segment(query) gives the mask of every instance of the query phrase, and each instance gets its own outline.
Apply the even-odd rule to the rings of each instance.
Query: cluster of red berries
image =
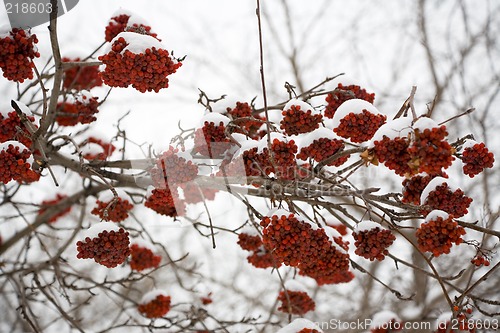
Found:
[[[422,204],[429,206],[432,210],[436,209],[444,211],[456,218],[461,217],[468,213],[468,208],[473,200],[472,198],[467,197],[461,189],[457,189],[453,192],[450,188],[445,182],[441,185],[437,186],[434,190],[430,191],[426,199]],[[425,209],[421,209],[421,213],[425,215],[429,212]]]
[[[320,162],[332,156],[344,148],[344,142],[340,140],[324,138],[320,138],[315,140],[309,145],[302,148],[296,156],[298,159],[306,161],[310,158],[319,163]],[[330,166],[339,166],[346,162],[350,155],[346,155],[336,159],[328,164]]]
[[[278,311],[291,314],[299,315],[303,315],[310,311],[314,311],[315,307],[315,303],[313,299],[305,292],[301,291],[297,291],[287,290],[286,292],[282,290],[279,294],[278,299],[282,304],[278,307]]]
[[[123,263],[130,254],[129,243],[129,233],[122,228],[121,227],[118,231],[112,230],[111,231],[105,230],[99,233],[97,237],[92,238],[86,237],[84,241],[77,241],[77,250],[78,251],[77,258],[82,259],[94,259],[94,261],[109,268],[113,268]]]
[[[102,81],[99,75],[99,66],[76,66],[65,70],[64,75],[63,85],[65,89],[87,90],[91,89],[95,87],[102,86]],[[75,58],[73,59],[65,57],[61,60],[64,62],[79,62],[82,60],[79,58]]]
[[[293,139],[286,142],[276,138],[271,142],[271,151],[272,157],[270,158],[270,154],[268,149],[264,148],[258,159],[259,164],[267,175],[274,173],[277,178],[289,180],[295,179],[297,175],[297,165],[295,155],[297,152],[298,148]]]
[[[346,101],[355,98],[364,100],[370,103],[374,103],[375,93],[369,93],[364,89],[357,85],[353,85],[345,86],[339,83],[337,88],[333,92],[328,94],[326,98],[327,105],[324,112],[325,116],[332,119],[336,111],[341,104]]]
[[[12,140],[18,141],[27,147],[31,147],[32,143],[31,137],[28,131],[15,111],[7,113],[7,117],[4,117],[0,112],[0,143]],[[32,116],[27,116],[28,120],[33,123],[36,119]],[[34,124],[32,125],[35,127],[37,126]]]
[[[236,129],[232,129],[232,132],[241,133],[246,135],[253,139],[258,139],[262,137],[259,133],[259,129],[263,123],[263,119],[257,115],[255,116],[252,115],[252,107],[248,103],[236,102],[236,106],[232,109],[228,107],[226,110],[228,115],[232,118],[234,124],[240,127]]]
[[[120,196],[109,201],[104,201],[96,200],[96,205],[91,212],[93,215],[97,215],[102,219],[106,221],[120,222],[125,220],[128,216],[129,211],[134,207],[127,199],[122,199]]]
[[[40,174],[32,170],[29,161],[32,157],[32,153],[24,146],[13,141],[8,141],[0,145],[0,183],[6,184],[12,180],[15,180],[19,182],[29,183],[34,182],[39,180]]]
[[[263,243],[261,237],[258,235],[252,235],[245,233],[240,233],[238,236],[238,245],[244,250],[253,252],[247,257],[247,261],[255,267],[258,268],[271,268],[275,267],[277,268],[281,266],[281,261],[275,256],[271,253]]]
[[[370,140],[378,129],[386,122],[386,116],[381,114],[375,114],[365,109],[360,113],[350,113],[341,119],[339,125],[334,130],[335,133],[341,137],[348,138],[353,142],[358,143],[364,142]]]
[[[191,161],[188,161],[179,155],[179,150],[170,146],[168,150],[159,155],[156,160],[156,164],[150,171],[155,188],[163,188],[168,187],[168,184],[182,184],[195,179],[198,174],[198,166]]]
[[[486,267],[490,265],[490,262],[485,256],[481,255],[476,255],[471,261],[471,263],[475,265],[477,267],[486,266]]]
[[[49,200],[45,200],[40,204],[40,208],[37,215],[41,215],[46,212],[48,208],[59,203],[59,202],[67,197],[66,195],[58,194],[57,194],[55,199]],[[52,216],[48,221],[48,223],[52,223],[56,222],[59,218],[64,216],[71,212],[72,206],[69,206],[69,207],[63,210],[57,214]]]
[[[92,153],[90,152],[83,154],[83,158],[87,159],[88,160],[98,160],[103,161],[110,157],[116,149],[116,148],[113,144],[109,143],[106,142],[100,139],[94,137],[90,137],[79,145],[82,147],[89,144],[94,144],[99,146],[102,148],[102,152],[96,153]]]
[[[427,175],[415,175],[410,178],[405,178],[402,183],[403,189],[403,193],[402,202],[406,203],[410,203],[416,205],[420,205],[421,201],[420,197],[422,192],[429,183],[435,176]],[[438,176],[444,177],[448,177],[443,173]]]
[[[26,79],[33,79],[33,70],[34,66],[33,59],[40,56],[34,44],[39,43],[36,35],[21,29],[14,28],[9,33],[10,35],[0,39],[0,67],[3,72],[3,76],[9,80],[22,83]]]
[[[155,299],[143,304],[139,304],[138,309],[141,314],[148,318],[160,318],[166,315],[170,311],[171,301],[171,297],[165,295],[159,294],[161,295],[157,295]]]
[[[146,247],[144,247],[139,244],[132,244],[130,248],[131,254],[131,258],[130,265],[132,270],[140,271],[151,268],[155,268],[158,267],[161,261],[162,257],[154,254],[152,250]]]
[[[164,215],[172,217],[183,216],[185,213],[185,206],[184,202],[178,199],[178,192],[175,187],[173,195],[171,191],[168,187],[161,189],[153,189],[150,195],[149,195],[144,203],[145,206],[151,209],[160,215]]]
[[[312,131],[318,128],[323,119],[322,114],[313,114],[312,109],[306,110],[301,110],[301,105],[291,105],[289,109],[282,111],[283,118],[280,123],[280,128],[284,130],[287,135],[295,135],[303,133],[307,133]]]
[[[194,204],[202,202],[206,200],[210,200],[210,201],[215,199],[215,195],[219,190],[209,188],[201,187],[196,184],[197,183],[192,182],[188,182],[180,186],[183,191],[185,203],[190,204]]]
[[[452,216],[445,213],[426,220],[426,222],[421,224],[419,228],[417,229],[416,234],[419,250],[426,252],[430,252],[437,257],[442,254],[448,254],[453,244],[459,245],[463,241],[461,237],[466,233],[463,227],[459,226],[457,222],[453,220]]]
[[[238,240],[237,244],[244,250],[251,251],[256,251],[263,245],[262,240],[262,238],[257,234],[253,235],[246,233],[240,233],[238,236]]]
[[[165,49],[153,47],[145,49],[142,53],[134,53],[125,48],[129,45],[124,37],[119,37],[113,44],[110,53],[97,57],[106,66],[103,72],[100,73],[103,82],[112,87],[127,87],[130,85],[141,92],[152,91],[158,92],[160,89],[168,87],[168,75],[175,73],[182,63],[171,58],[169,52]]]
[[[225,177],[238,177],[247,176],[247,177],[264,175],[265,165],[268,163],[262,158],[262,154],[259,154],[257,148],[252,148],[244,151],[241,155],[237,157],[232,160],[226,160],[221,164],[219,172],[215,175]]]
[[[140,24],[135,23],[131,25],[127,25],[131,15],[122,14],[111,18],[109,23],[105,30],[105,41],[110,42],[120,33],[126,31],[130,31],[148,35],[156,38],[158,34],[151,32],[151,27],[146,25]]]
[[[212,158],[221,156],[231,146],[229,145],[230,139],[225,135],[226,128],[223,122],[221,122],[217,125],[213,122],[204,121],[205,122],[202,128],[198,128],[195,132],[194,141],[194,147],[193,152],[201,154],[203,156]]]
[[[323,228],[314,228],[308,223],[302,220],[297,219],[293,213],[280,213],[262,219],[261,224],[264,228],[263,233],[263,242],[279,260],[289,266],[298,267],[301,275],[308,276],[316,280],[319,285],[334,283],[338,278],[337,273],[349,270],[349,255],[338,244],[339,240],[335,240],[336,244],[333,244]]]
[[[462,154],[462,162],[464,163],[463,170],[464,174],[465,174],[472,178],[476,175],[480,173],[486,168],[492,168],[494,161],[494,155],[486,148],[484,143],[477,143],[470,147],[465,148]]]
[[[414,173],[419,173],[424,172],[433,175],[441,173],[442,169],[446,169],[451,165],[454,158],[452,155],[452,146],[444,139],[448,134],[446,127],[443,125],[439,127],[426,128],[422,131],[415,128],[413,141],[407,151],[411,156],[410,166],[414,171]]]
[[[384,229],[379,228],[381,227],[377,227],[366,230],[362,230],[353,232],[353,236],[355,240],[355,244],[354,244],[356,248],[355,252],[356,254],[372,261],[376,259],[379,261],[382,261],[388,253],[387,248],[395,241],[395,237],[390,230]]]
[[[408,153],[409,143],[406,138],[397,137],[390,140],[387,136],[383,136],[383,139],[374,141],[374,152],[379,162],[384,163],[385,166],[399,175],[403,176],[412,172],[409,164],[411,160],[411,156],[409,152]]]
[[[97,101],[98,97],[93,97],[85,94],[78,98],[73,102],[66,101],[58,103],[57,108],[57,114],[55,119],[57,123],[61,126],[73,126],[79,123],[84,124],[93,123],[97,118],[94,116],[99,112],[98,108],[99,104]]]

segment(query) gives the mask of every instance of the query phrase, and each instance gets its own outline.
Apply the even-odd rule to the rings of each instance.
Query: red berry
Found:
[[[462,155],[462,161],[464,164],[463,168],[463,172],[472,178],[476,175],[480,173],[486,168],[492,168],[494,161],[494,155],[486,148],[484,143],[476,143],[464,149]]]
[[[138,307],[138,311],[146,317],[149,318],[160,318],[166,315],[170,311],[171,301],[171,297],[166,295],[163,291],[156,290],[144,295]]]
[[[283,118],[280,123],[280,128],[284,130],[287,135],[295,135],[310,132],[318,128],[323,118],[321,114],[317,113],[311,106],[304,102],[296,100],[291,100],[287,104],[282,112]]]
[[[310,311],[314,311],[315,307],[315,303],[311,297],[307,293],[303,291],[297,291],[287,290],[286,292],[282,290],[279,294],[278,299],[282,304],[278,307],[278,311],[291,314],[302,315]]]
[[[346,101],[354,98],[361,99],[373,104],[375,95],[374,93],[367,93],[366,90],[357,85],[351,85],[345,86],[339,83],[337,89],[327,95],[326,100],[328,104],[324,112],[326,117],[333,118],[336,111],[341,104]]]
[[[436,210],[431,212],[417,230],[416,234],[419,250],[426,252],[430,252],[437,257],[443,254],[448,254],[453,244],[459,245],[463,241],[461,236],[465,235],[465,231],[463,227],[459,226],[457,222],[453,220],[453,217],[445,212],[438,210]]]
[[[153,250],[147,245],[142,244],[142,242],[137,242],[132,244],[130,248],[131,252],[131,259],[130,263],[131,269],[138,271],[142,271],[146,269],[158,267],[161,261],[162,257],[155,254]]]
[[[121,222],[128,218],[128,214],[130,210],[134,207],[128,200],[119,197],[104,201],[97,200],[96,205],[91,212],[93,215],[97,215],[102,219],[106,221]]]
[[[376,259],[382,261],[388,253],[387,248],[395,241],[395,237],[390,230],[384,229],[379,225],[370,221],[363,221],[358,224],[355,231],[352,233],[355,240],[356,254],[372,261]]]
[[[34,66],[33,59],[40,56],[34,44],[38,43],[38,40],[35,34],[30,34],[30,32],[21,29],[13,28],[6,37],[0,39],[0,67],[3,72],[3,76],[9,80],[22,83],[26,79],[33,79],[33,70]]]
[[[31,169],[31,164],[33,163],[32,152],[20,143],[16,141],[6,141],[0,145],[0,183],[6,184],[12,180],[16,180],[20,183],[31,183],[39,180],[40,174]]]
[[[147,207],[153,210],[158,214],[173,217],[181,216],[185,214],[185,206],[184,202],[178,199],[178,194],[177,189],[174,189],[173,195],[168,187],[163,189],[153,189],[151,193],[148,196],[144,204]]]

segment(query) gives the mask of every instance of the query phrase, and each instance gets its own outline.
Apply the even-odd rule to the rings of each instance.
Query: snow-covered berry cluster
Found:
[[[348,100],[353,99],[361,99],[373,104],[375,96],[375,93],[369,93],[363,88],[357,85],[349,85],[345,86],[340,82],[337,87],[333,92],[328,94],[326,98],[327,105],[324,112],[325,116],[329,118],[333,118],[336,111],[341,104]]]
[[[444,211],[456,218],[461,217],[468,213],[468,208],[473,200],[465,195],[463,191],[459,188],[454,189],[449,185],[450,181],[442,177],[436,177],[431,180],[421,193],[421,205],[429,206],[431,210],[437,209]],[[428,213],[429,209],[422,209],[421,213],[425,215]]]
[[[278,311],[291,314],[302,315],[310,311],[314,311],[315,307],[315,302],[306,292],[302,291],[287,290],[279,292],[278,301],[282,303],[278,306]]]
[[[289,140],[279,137],[274,137],[271,143],[270,151],[266,145],[254,160],[255,163],[251,163],[252,168],[258,167],[256,171],[250,174],[259,173],[263,170],[266,175],[270,175],[272,172],[277,178],[291,180],[295,179],[297,174],[297,165],[295,155],[297,152],[298,148],[294,140]],[[263,144],[266,138],[263,138],[261,141]]]
[[[311,159],[318,163],[323,161],[341,151],[344,149],[344,141],[336,137],[334,133],[330,130],[325,128],[320,128],[304,136],[301,141],[301,147],[296,157],[301,160],[306,161]],[[340,166],[348,160],[349,156],[341,156],[327,164],[331,166]]]
[[[323,119],[322,115],[314,110],[310,105],[304,102],[296,100],[292,100],[287,103],[282,112],[283,117],[280,123],[280,128],[288,135],[296,135],[310,132],[318,128]]]
[[[158,290],[154,290],[144,295],[140,302],[138,307],[138,311],[143,315],[148,318],[160,318],[166,315],[170,311],[171,305],[171,297],[167,295],[164,291]]]
[[[198,153],[203,156],[213,158],[219,157],[224,154],[230,146],[230,140],[226,134],[226,126],[230,120],[229,118],[217,113],[210,113],[202,118],[202,127],[197,129],[194,136],[194,142],[195,146],[192,152]]]
[[[110,20],[108,24],[105,29],[105,41],[110,42],[120,33],[126,31],[130,31],[148,35],[156,38],[157,34],[152,32],[150,26],[141,18],[131,13],[116,13]]]
[[[161,261],[162,257],[154,253],[154,249],[151,245],[144,242],[140,242],[134,241],[130,247],[131,254],[131,258],[130,263],[131,269],[138,271],[142,271],[146,269],[154,268],[158,267]]]
[[[16,112],[14,111],[4,114],[0,113],[0,143],[12,140],[18,141],[27,147],[31,147],[32,143],[31,136],[23,123]],[[32,123],[36,120],[33,116],[26,115],[26,119]],[[37,126],[34,124],[32,125],[35,127]]]
[[[228,116],[233,120],[233,126],[230,131],[233,132],[244,134],[248,136],[252,139],[259,139],[262,137],[259,133],[259,130],[263,124],[263,120],[260,116],[252,114],[252,107],[248,103],[244,102],[237,102],[234,108],[227,107],[226,111]]]
[[[22,183],[31,183],[39,180],[40,174],[34,171],[31,167],[34,160],[33,159],[31,151],[24,145],[16,141],[7,141],[0,144],[0,183],[6,184],[12,180]]]
[[[64,72],[63,87],[66,89],[89,90],[95,87],[102,86],[102,81],[99,75],[99,66],[75,66],[65,70]],[[82,60],[79,58],[70,58],[64,57],[61,62],[79,62]]]
[[[126,199],[120,198],[122,197],[119,197],[104,201],[96,200],[96,205],[91,212],[93,215],[97,215],[102,219],[106,221],[121,222],[128,218],[128,214],[134,206]]]
[[[0,67],[3,72],[3,76],[9,80],[22,83],[26,79],[33,79],[33,70],[34,66],[33,59],[40,56],[34,44],[39,43],[36,35],[22,29],[13,28],[3,39],[0,35]]]
[[[462,244],[462,236],[466,233],[463,227],[459,226],[457,222],[453,220],[452,216],[445,212],[440,210],[434,210],[427,215],[425,222],[420,225],[416,232],[419,250],[426,252],[430,252],[437,257],[443,254],[449,254],[453,243],[457,245]]]
[[[322,333],[323,331],[314,323],[306,319],[302,318],[297,318],[287,325],[276,332],[277,333]]]
[[[382,261],[388,253],[387,248],[394,242],[395,238],[391,231],[383,228],[377,223],[370,221],[362,221],[357,225],[356,230],[352,233],[355,240],[356,254],[372,261],[376,259]]]
[[[193,180],[198,174],[198,166],[191,161],[186,160],[178,150],[170,146],[168,150],[160,154],[157,158],[154,166],[150,171],[155,188],[164,188],[168,186],[168,184],[182,184]]]
[[[61,126],[73,126],[79,123],[84,124],[93,123],[97,118],[94,116],[99,112],[98,108],[99,104],[97,100],[99,97],[94,97],[86,91],[83,91],[75,97],[63,102],[59,102],[57,106],[57,114],[55,120]]]
[[[269,249],[263,244],[261,236],[257,234],[241,232],[238,236],[238,245],[244,250],[252,252],[247,258],[247,261],[255,267],[258,268],[277,268],[281,266],[281,261],[269,251]]]
[[[144,205],[159,214],[172,217],[183,216],[185,213],[185,206],[184,202],[178,199],[178,192],[176,188],[174,188],[173,192],[168,188],[154,189],[148,194]]]
[[[494,155],[486,147],[484,143],[471,142],[466,148],[465,146],[462,155],[462,162],[464,163],[463,170],[464,174],[465,174],[472,178],[476,175],[480,173],[486,168],[492,168],[494,163]]]
[[[91,136],[80,144],[80,148],[85,148],[89,151],[83,152],[83,158],[89,160],[95,160],[104,161],[113,154],[116,148],[112,143],[105,142],[104,140]],[[92,149],[98,147],[98,150]]]
[[[421,195],[423,191],[429,183],[435,176],[424,174],[418,174],[409,178],[405,178],[402,183],[403,189],[403,193],[402,202],[406,203],[410,203],[416,205],[420,205],[421,199]],[[441,177],[447,177],[445,173],[438,175]]]
[[[57,194],[55,199],[45,200],[41,202],[39,212],[38,210],[38,215],[41,215],[47,211],[50,207],[59,203],[64,199],[68,197],[67,196],[62,194]],[[54,215],[48,220],[48,223],[52,223],[56,222],[59,218],[64,216],[70,213],[72,209],[72,206],[70,206],[65,209]]]
[[[109,268],[113,268],[123,263],[130,254],[129,243],[129,233],[122,228],[120,228],[111,222],[100,222],[87,230],[82,241],[77,241],[77,258],[82,259],[94,259],[94,261]]]
[[[385,166],[399,175],[403,176],[412,172],[409,164],[411,160],[411,156],[408,151],[409,144],[406,138],[397,137],[390,139],[385,135],[382,139],[374,142],[374,152],[379,162],[384,163]]]
[[[111,49],[107,54],[97,57],[105,66],[104,71],[100,72],[101,77],[104,83],[112,87],[127,87],[130,85],[141,92],[152,91],[158,92],[160,89],[168,87],[168,76],[176,72],[182,63],[170,57],[169,53],[158,40],[153,37],[130,32],[123,32],[113,39]]]

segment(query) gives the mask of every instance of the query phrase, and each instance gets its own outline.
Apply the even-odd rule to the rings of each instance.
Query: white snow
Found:
[[[228,108],[234,109],[236,106],[236,104],[239,100],[232,97],[225,96],[223,99],[219,100],[212,105],[211,106],[213,113],[226,113]]]
[[[426,129],[430,129],[439,127],[439,126],[435,121],[430,118],[426,117],[421,117],[414,123],[412,127],[415,129],[418,129],[419,131],[423,131]]]
[[[420,200],[420,205],[424,205],[427,200],[429,194],[437,188],[443,184],[446,184],[451,191],[454,191],[458,188],[452,184],[451,181],[442,177],[435,177],[435,178],[431,180],[422,192]]]
[[[280,128],[279,124],[280,124],[284,117],[281,110],[269,110],[268,113],[268,118],[270,122],[275,124],[275,125],[278,129]],[[266,127],[263,128],[266,129]],[[264,123],[263,125],[265,125]]]
[[[270,139],[271,145],[275,139],[277,139],[282,142],[289,142],[288,138],[282,134],[281,133],[273,132],[270,135]],[[258,141],[258,152],[261,152],[265,149],[263,148],[267,148],[268,138],[268,136],[267,135]]]
[[[449,214],[441,210],[433,210],[426,216],[425,221],[426,222],[428,222],[436,219],[440,217],[444,219],[442,220],[446,220],[449,216]]]
[[[136,15],[135,13],[131,11],[120,7],[119,9],[114,12],[111,16],[111,18],[116,17],[122,15],[126,15],[131,16]]]
[[[400,318],[393,312],[388,310],[384,310],[375,314],[372,319],[371,328],[379,328],[390,322],[391,320],[400,321]]]
[[[387,122],[378,129],[368,144],[369,147],[373,147],[373,143],[376,141],[381,141],[385,135],[388,139],[394,139],[398,137],[407,137],[410,132],[412,132],[411,124],[412,120],[410,117],[401,117]]]
[[[376,228],[383,229],[383,227],[379,224],[373,221],[365,220],[364,220],[357,224],[356,229],[356,230],[361,232],[364,231],[368,231]]]
[[[9,109],[2,109],[4,108],[0,109],[0,115],[4,117],[5,118],[9,118],[8,114],[14,111]]]
[[[168,296],[167,292],[163,290],[159,289],[154,289],[148,292],[149,293],[144,294],[139,303],[142,304],[146,304],[156,299],[156,297],[161,295]]]
[[[99,233],[103,232],[104,231],[113,231],[118,232],[120,228],[116,223],[110,222],[99,222],[83,232],[82,237],[83,241],[84,240],[88,237],[91,239],[98,237]]]
[[[320,114],[320,112],[316,110],[309,104],[303,101],[296,99],[291,99],[291,100],[287,102],[283,108],[283,111],[289,110],[292,106],[300,106],[300,110],[306,112],[311,109],[311,113],[314,114]]]
[[[98,195],[98,200],[102,202],[109,202],[114,199],[114,195],[112,191],[110,190],[105,190],[107,191],[100,192]],[[125,199],[126,199],[129,197],[128,195],[123,189],[115,188],[115,190],[120,198]]]
[[[128,44],[121,52],[123,54],[127,50],[135,54],[145,53],[145,50],[150,49],[154,47],[158,50],[159,49],[165,49],[162,43],[152,36],[139,34],[134,32],[121,32],[112,40],[110,44],[113,45],[115,41],[122,37],[123,37]]]
[[[9,24],[4,24],[0,25],[0,38],[11,37],[10,33],[11,29],[11,28]]]
[[[241,233],[253,236],[261,235],[259,233],[254,226],[250,225],[246,225],[245,227],[241,229]]]
[[[319,128],[309,133],[307,133],[297,136],[298,138],[295,140],[298,147],[298,152],[302,147],[307,147],[312,144],[315,140],[318,140],[324,138],[332,140],[334,139],[343,140],[335,134],[332,129],[330,129],[323,127],[319,127]]]
[[[343,253],[347,253],[345,249],[335,242],[335,238],[342,238],[342,237],[339,232],[335,229],[331,227],[327,226],[323,227],[323,228],[331,243],[337,250]]]
[[[294,320],[294,321],[277,331],[277,333],[296,333],[303,329],[307,328],[308,329],[314,329],[320,332],[323,332],[317,325],[310,321],[306,319],[302,318],[298,318]]]
[[[221,122],[226,126],[231,120],[227,117],[219,113],[213,112],[209,112],[201,118],[199,123],[202,128],[205,122],[209,123],[213,122],[215,126],[219,126]]]
[[[466,148],[471,148],[475,145],[479,143],[478,142],[474,140],[468,139],[468,141],[467,139],[463,145],[463,150],[468,149]]]
[[[341,104],[336,111],[333,118],[331,125],[335,128],[339,126],[341,120],[346,116],[351,113],[357,114],[361,114],[365,110],[373,114],[381,114],[381,112],[374,106],[370,103],[364,100],[360,99],[350,99]]]
[[[157,249],[156,248],[152,243],[146,240],[141,238],[138,238],[131,241],[130,245],[137,245],[141,248],[149,249],[151,252],[155,253]]]
[[[285,281],[284,286],[286,290],[290,291],[307,292],[307,291],[304,285],[298,281],[293,279]]]
[[[15,102],[24,114],[28,115],[29,116],[33,116],[33,114],[29,107],[25,104],[19,101],[15,101]]]
[[[82,90],[76,97],[76,101],[86,105],[89,104],[91,98],[93,98],[93,96],[90,92],[86,90]]]
[[[276,215],[279,219],[281,216],[285,216],[287,217],[292,214],[292,215],[296,215],[284,209],[274,208],[275,209],[271,209],[266,216],[269,217]]]
[[[3,143],[0,143],[0,151],[7,150],[10,144],[11,145],[15,148],[15,147],[19,147],[19,151],[22,152],[25,150],[31,151],[26,147],[26,146],[21,143],[17,141],[11,140],[10,140]],[[33,157],[31,154],[30,156],[26,161],[27,163],[32,164],[34,161]]]

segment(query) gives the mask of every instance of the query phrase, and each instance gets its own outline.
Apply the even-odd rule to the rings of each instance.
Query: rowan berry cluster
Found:
[[[31,136],[19,117],[15,111],[7,113],[6,117],[0,113],[0,144],[10,140],[14,140],[19,142],[27,147],[31,147],[32,143]],[[36,119],[32,116],[27,116],[27,121],[28,119],[32,124]],[[33,125],[35,128],[36,126],[34,123]]]
[[[50,207],[59,203],[64,199],[68,197],[67,196],[62,194],[57,194],[55,199],[41,201],[40,208],[37,215],[41,215],[47,211]],[[69,207],[61,211],[57,214],[52,216],[48,221],[48,223],[52,223],[56,222],[59,218],[64,216],[70,213],[72,209],[72,206],[69,206]]]
[[[349,267],[349,256],[342,247],[337,244],[340,243],[345,246],[339,238],[332,241],[323,228],[314,228],[307,222],[297,218],[293,213],[279,213],[262,219],[261,224],[264,228],[263,233],[263,242],[281,262],[289,266],[298,267],[301,275],[308,276],[316,280],[319,285],[335,283],[339,278],[335,275],[340,272],[347,271]]]
[[[468,208],[473,200],[470,198],[464,195],[464,193],[461,189],[457,189],[453,192],[450,188],[445,182],[441,185],[437,186],[434,190],[430,191],[427,197],[420,203],[424,204],[432,209],[436,209],[444,211],[456,218],[461,217],[468,213]],[[425,215],[429,212],[425,209],[421,209],[421,213]]]
[[[130,254],[129,243],[129,233],[122,228],[117,231],[113,230],[104,230],[98,234],[98,236],[93,238],[87,237],[82,241],[77,241],[77,252],[78,250],[77,258],[82,259],[94,259],[94,261],[109,268],[113,268],[123,263]]]
[[[186,204],[194,204],[202,202],[206,200],[215,200],[215,194],[219,191],[215,189],[201,187],[196,184],[197,183],[189,182],[181,185],[180,186],[183,191],[184,196],[184,200]]]
[[[3,76],[9,80],[23,83],[25,79],[33,79],[33,70],[34,66],[33,59],[40,56],[34,44],[39,43],[36,35],[21,29],[13,28],[6,37],[0,39],[0,67],[3,72]]]
[[[95,87],[102,86],[102,81],[99,75],[99,66],[76,66],[65,70],[64,73],[63,87],[66,89],[89,90]],[[62,62],[79,62],[82,60],[79,58],[75,58],[73,59],[65,57],[62,58]]]
[[[158,92],[160,89],[168,87],[168,80],[167,76],[173,74],[183,63],[171,58],[169,52],[161,47],[153,37],[148,37],[156,41],[151,45],[157,45],[146,49],[137,53],[132,52],[128,47],[130,45],[126,38],[133,39],[129,34],[138,35],[130,32],[122,32],[112,44],[111,50],[107,54],[97,57],[106,67],[100,74],[104,83],[112,87],[128,87],[129,85],[141,92],[152,91]],[[149,36],[142,36],[145,38]]]
[[[130,247],[131,255],[131,259],[130,263],[131,269],[138,271],[142,271],[146,269],[158,267],[161,261],[162,257],[154,253],[150,248],[144,247],[139,244],[132,244]]]
[[[203,156],[212,158],[221,156],[226,152],[229,147],[230,139],[225,135],[226,128],[223,122],[221,122],[217,125],[213,122],[204,121],[205,122],[202,128],[198,128],[195,132],[194,139],[195,148],[194,146],[193,152],[201,154]]]
[[[67,101],[58,103],[57,108],[57,114],[55,119],[57,123],[61,126],[73,126],[79,123],[84,124],[93,123],[97,118],[94,116],[99,112],[98,108],[99,104],[97,101],[98,97],[93,97],[88,94],[83,94],[77,97],[74,101]]]
[[[383,139],[374,141],[374,151],[378,161],[384,163],[385,166],[399,175],[403,176],[407,174],[411,174],[412,171],[409,165],[412,157],[408,151],[409,145],[407,138],[403,138],[397,137],[390,140],[387,136],[383,136]]]
[[[253,252],[247,257],[247,261],[255,267],[258,268],[280,267],[281,263],[279,259],[271,253],[263,243],[261,237],[258,235],[252,235],[245,233],[240,233],[238,236],[238,245],[244,250]]]
[[[286,291],[282,291],[279,293],[278,300],[282,304],[278,307],[278,311],[291,314],[299,315],[303,315],[310,311],[314,311],[315,307],[315,302],[307,293],[303,291],[298,291],[288,290]]]
[[[471,261],[471,263],[475,265],[477,267],[486,266],[486,267],[490,265],[490,262],[485,256],[481,255],[476,255]]]
[[[131,31],[140,33],[148,35],[156,38],[158,34],[151,32],[151,27],[146,25],[134,23],[131,25],[128,24],[131,15],[124,14],[120,14],[111,18],[108,24],[105,29],[105,41],[110,42],[120,33],[126,31]]]
[[[157,157],[155,165],[150,171],[154,186],[157,188],[164,188],[168,186],[168,184],[180,184],[188,182],[194,179],[198,174],[198,166],[191,161],[187,161],[184,157],[180,157],[179,150],[170,146],[168,150],[162,153]]]
[[[421,224],[419,228],[417,229],[416,234],[419,250],[426,252],[430,252],[437,257],[443,254],[448,254],[453,244],[459,245],[463,241],[461,237],[466,233],[463,227],[459,226],[457,222],[453,220],[453,217],[442,211],[434,211],[426,218],[426,222]]]
[[[106,221],[121,222],[128,218],[128,214],[130,210],[134,207],[128,200],[120,197],[111,199],[110,201],[104,201],[96,200],[96,205],[91,212],[93,215],[97,215],[102,219]]]
[[[150,195],[149,195],[144,203],[145,206],[151,209],[160,215],[164,215],[172,217],[183,216],[185,213],[185,207],[184,202],[174,198],[174,196],[178,199],[178,192],[175,187],[173,195],[171,191],[167,186],[167,188],[157,189],[153,189]],[[180,208],[180,211],[176,210]]]
[[[274,173],[277,178],[289,180],[295,179],[297,171],[297,165],[295,155],[297,152],[298,148],[293,139],[286,142],[275,137],[271,144],[272,161],[269,157],[270,156],[268,148],[264,148],[258,159],[257,157],[260,166],[263,166],[263,169],[267,175]]]
[[[7,141],[0,145],[0,183],[6,184],[12,180],[14,180],[20,183],[31,183],[39,180],[40,174],[31,169],[32,153],[23,145],[15,141]]]
[[[416,205],[420,205],[421,201],[420,197],[424,189],[435,176],[425,175],[415,175],[410,178],[405,178],[402,183],[403,187],[403,193],[402,202],[406,203],[410,203]],[[448,177],[444,174],[441,174],[440,177]]]
[[[369,93],[364,89],[357,85],[351,85],[345,86],[339,83],[337,87],[333,92],[328,94],[326,98],[327,105],[324,112],[325,116],[332,119],[334,115],[339,106],[344,102],[351,99],[361,99],[373,104],[375,96],[375,93]]]
[[[320,138],[315,140],[309,145],[305,147],[302,147],[296,157],[301,160],[305,161],[310,158],[319,163],[320,162],[332,156],[344,148],[344,142],[340,140],[324,138]],[[328,164],[330,166],[340,166],[348,160],[349,154],[336,159]]]
[[[486,168],[492,168],[494,161],[494,157],[493,153],[489,152],[484,143],[477,143],[472,146],[467,147],[463,150],[462,157],[462,162],[464,163],[463,170],[464,174],[465,174],[472,178],[476,175],[480,173]]]
[[[86,145],[90,145],[94,144],[101,147],[102,151],[98,153],[92,152],[88,152],[84,154],[83,153],[83,158],[87,159],[88,160],[99,160],[103,161],[105,160],[112,155],[116,148],[113,144],[104,142],[103,140],[94,137],[90,137],[79,145],[82,147]]]
[[[352,142],[359,143],[370,140],[378,129],[386,122],[386,116],[381,114],[375,114],[367,110],[364,110],[360,113],[350,113],[341,119],[339,125],[333,130],[336,134],[344,138],[349,138]]]
[[[236,106],[233,108],[228,107],[226,110],[228,115],[232,118],[234,125],[238,125],[236,129],[231,129],[232,132],[241,133],[247,135],[252,139],[258,139],[263,136],[259,134],[259,130],[263,123],[263,119],[259,115],[252,116],[252,107],[248,103],[236,102]]]
[[[312,131],[318,128],[323,118],[321,114],[314,114],[312,108],[307,110],[302,110],[301,107],[304,103],[301,105],[291,105],[289,109],[282,111],[283,118],[280,123],[280,128],[285,131],[286,135],[297,135],[303,133],[307,133]]]
[[[160,318],[166,315],[170,311],[171,301],[171,297],[161,294],[156,296],[156,298],[146,303],[141,303],[138,307],[138,311],[143,315],[148,318]]]
[[[246,233],[240,233],[238,236],[238,240],[237,244],[244,250],[251,251],[257,251],[263,244],[261,237],[257,234],[253,235]]]
[[[354,244],[356,248],[355,252],[356,254],[372,261],[376,259],[379,261],[382,261],[388,253],[387,248],[395,241],[395,237],[390,230],[385,229],[378,227],[365,230],[354,231],[353,236],[355,240],[355,244]]]

